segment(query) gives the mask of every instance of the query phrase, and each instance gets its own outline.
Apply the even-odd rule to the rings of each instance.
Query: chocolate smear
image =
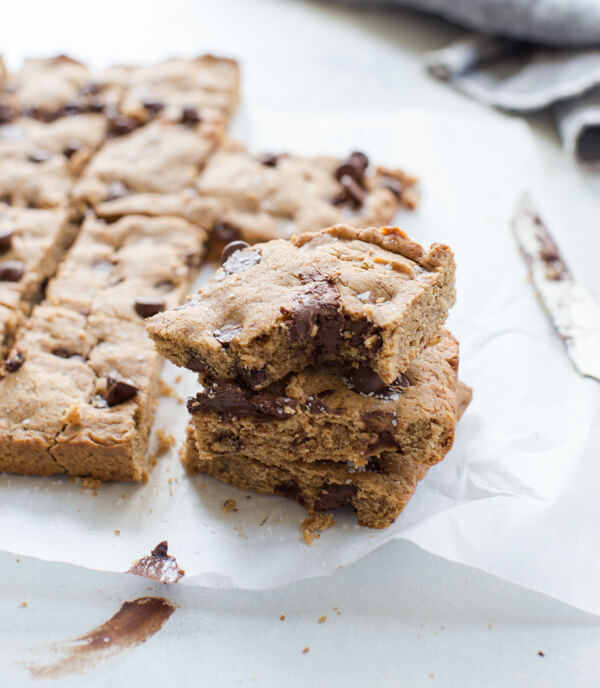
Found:
[[[38,678],[61,678],[72,674],[81,673],[92,667],[95,663],[143,643],[160,630],[175,610],[175,606],[165,598],[147,596],[124,602],[120,609],[108,620],[96,628],[61,647],[53,648],[63,653],[63,657],[53,663],[46,665],[28,665],[31,676]]]
[[[178,564],[176,558],[168,554],[168,543],[166,540],[159,543],[151,552],[150,556],[144,556],[131,567],[127,572],[128,573],[152,579],[162,583],[177,583],[185,574],[184,570],[180,569]]]

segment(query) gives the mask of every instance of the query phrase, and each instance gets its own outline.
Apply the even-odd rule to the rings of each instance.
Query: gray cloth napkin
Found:
[[[351,4],[400,6],[432,12],[482,33],[470,33],[445,48],[425,54],[425,62],[431,74],[450,83],[473,98],[490,105],[519,113],[526,113],[548,109],[553,113],[566,150],[584,167],[600,172],[600,0],[345,0]]]

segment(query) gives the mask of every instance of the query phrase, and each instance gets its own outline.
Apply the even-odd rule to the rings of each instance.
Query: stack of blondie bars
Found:
[[[39,475],[64,474],[107,480],[142,480],[147,476],[146,453],[158,395],[162,361],[145,331],[145,318],[181,304],[205,258],[209,240],[218,245],[235,238],[251,241],[279,238],[341,222],[357,226],[388,223],[400,206],[413,207],[413,179],[401,171],[374,167],[359,153],[345,161],[327,157],[309,159],[290,155],[254,155],[226,138],[227,126],[238,102],[239,72],[236,62],[207,55],[191,60],[172,59],[154,66],[117,66],[97,74],[69,57],[27,60],[19,71],[9,72],[0,58],[0,471]]]
[[[199,373],[201,389],[188,403],[191,418],[183,460],[189,472],[202,472],[246,490],[293,497],[314,513],[351,504],[361,525],[379,528],[389,526],[403,509],[430,466],[440,462],[452,446],[457,421],[470,399],[470,389],[458,381],[458,342],[443,326],[455,298],[454,256],[448,247],[435,243],[427,252],[395,227],[356,229],[343,224],[319,231],[250,246],[238,239],[223,248],[221,269],[185,305],[154,315],[146,324],[159,352],[177,364]]]

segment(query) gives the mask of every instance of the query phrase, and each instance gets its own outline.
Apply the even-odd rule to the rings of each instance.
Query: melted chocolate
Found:
[[[241,416],[250,417],[258,420],[287,418],[289,412],[285,409],[296,409],[298,401],[283,395],[264,392],[255,392],[243,389],[234,384],[228,383],[222,383],[197,394],[194,398],[189,399],[187,405],[189,412],[193,414],[213,412],[227,419]]]

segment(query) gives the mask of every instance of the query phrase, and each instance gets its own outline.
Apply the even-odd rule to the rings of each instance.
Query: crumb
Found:
[[[312,546],[313,542],[320,537],[320,533],[332,527],[335,523],[333,516],[327,512],[326,514],[317,514],[309,517],[303,520],[300,526],[304,540],[309,546]]]
[[[101,481],[97,479],[90,477],[86,477],[81,480],[82,486],[87,489],[94,489],[100,487]]]
[[[435,675],[432,671],[429,675],[430,678],[434,678],[435,676]]]
[[[119,529],[115,529],[114,532],[115,535],[120,536],[121,532]]]
[[[91,494],[93,495],[91,496],[98,496],[98,491],[94,489]]]
[[[487,626],[488,629],[491,629],[492,627],[492,623],[488,623]]]
[[[173,388],[165,381],[162,378],[160,381],[160,389],[159,394],[163,397],[170,397],[175,396],[175,392]]]
[[[28,607],[28,603],[26,601],[22,601],[20,606],[23,608],[24,608]]]
[[[171,485],[173,484],[173,480],[172,477],[169,477],[168,480],[168,484]]]
[[[285,621],[286,618],[284,614],[281,615],[279,620],[281,621]]]
[[[303,655],[308,653],[310,648],[308,646],[306,647],[302,650]]]
[[[157,441],[157,449],[156,456],[159,457],[166,453],[176,442],[175,437],[161,429],[158,429],[156,433]]]
[[[223,512],[226,513],[233,511],[238,512],[236,500],[232,499],[228,499],[224,502],[223,507]]]
[[[269,514],[267,514],[259,524],[261,526],[263,526],[267,521],[269,517]]]
[[[246,499],[252,499],[252,496],[250,495],[246,495]]]
[[[180,374],[175,377],[175,381],[176,383],[180,383],[182,379],[182,375]]]
[[[327,617],[326,615],[322,615],[318,620],[318,623],[321,624],[325,623],[327,621]]]
[[[16,561],[18,563],[20,563],[20,558],[17,558]]]
[[[81,414],[79,406],[75,405],[76,406],[71,406],[66,414],[62,419],[63,422],[71,424],[76,425],[80,424],[81,420]]]
[[[545,657],[545,653],[544,652],[540,650],[537,654],[541,657]]]

